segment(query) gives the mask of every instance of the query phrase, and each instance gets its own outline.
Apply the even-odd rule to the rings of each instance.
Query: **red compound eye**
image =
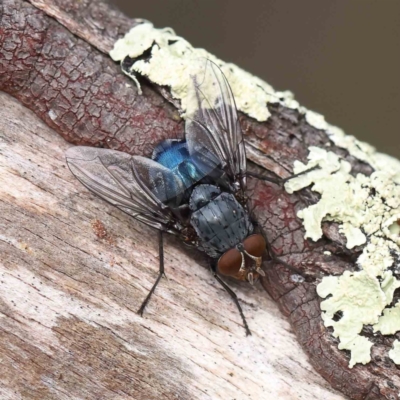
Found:
[[[255,234],[246,238],[243,242],[243,246],[246,252],[251,255],[255,257],[261,257],[263,254],[265,250],[266,246],[266,242],[264,238],[261,234]]]
[[[224,253],[220,258],[218,262],[218,270],[221,274],[231,276],[235,276],[239,272],[242,262],[242,256],[240,252],[236,248],[232,248]]]

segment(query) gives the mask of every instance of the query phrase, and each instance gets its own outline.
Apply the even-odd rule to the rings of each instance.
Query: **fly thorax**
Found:
[[[220,195],[221,191],[217,186],[205,184],[197,185],[192,192],[190,199],[189,206],[192,211],[196,211],[208,204],[208,203],[214,199],[219,195]]]
[[[237,200],[232,193],[222,192],[217,186],[201,184],[195,187],[192,193],[189,204],[191,212],[191,217],[190,222],[198,236],[201,248],[210,256],[217,259],[224,252],[240,243],[252,232],[253,228],[248,214]]]

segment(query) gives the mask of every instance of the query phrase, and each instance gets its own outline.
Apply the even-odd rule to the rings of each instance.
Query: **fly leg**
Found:
[[[144,310],[150,299],[158,284],[160,280],[163,275],[166,276],[164,270],[164,259],[163,238],[163,232],[159,230],[159,273],[157,278],[154,284],[138,311],[138,314],[143,315]]]
[[[289,264],[284,261],[277,256],[270,243],[267,238],[267,237],[262,228],[254,218],[252,218],[252,223],[254,227],[258,228],[260,232],[264,238],[266,242],[266,249],[270,257],[274,264],[279,264],[283,265],[293,272],[294,273],[303,277],[304,279],[304,275],[303,272]]]
[[[288,181],[295,178],[312,171],[320,168],[318,165],[301,172],[288,177],[289,178],[270,177],[250,172],[245,173],[247,176],[256,177],[254,178],[277,184],[282,186]],[[268,241],[265,234],[262,232],[263,235],[266,241],[266,247],[269,254],[271,258],[274,263],[283,265],[289,269],[296,274],[304,277],[302,272],[298,269],[287,263],[279,258],[273,250],[271,245]],[[259,226],[256,221],[252,220],[253,226]]]
[[[279,264],[283,265],[296,274],[299,275],[304,278],[303,273],[298,269],[287,263],[278,257],[272,248],[272,247],[268,240],[267,240],[265,234],[264,237],[266,241],[266,246],[268,253],[270,256],[274,264]]]
[[[246,175],[252,177],[262,180],[266,181],[280,185],[283,185],[288,181],[295,178],[300,176],[317,169],[320,166],[315,166],[299,173],[292,175],[287,178],[283,178],[275,177],[264,176],[264,175],[251,172],[247,172]]]
[[[228,293],[231,297],[235,303],[237,307],[243,322],[246,333],[246,337],[247,336],[251,335],[251,332],[249,328],[245,317],[237,296],[233,290],[218,276],[216,272],[212,271],[213,275],[220,284]]]

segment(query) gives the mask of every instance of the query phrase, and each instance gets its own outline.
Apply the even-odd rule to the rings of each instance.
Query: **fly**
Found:
[[[155,147],[151,158],[136,156],[114,150],[81,146],[70,148],[66,154],[68,166],[77,179],[91,191],[134,218],[159,231],[159,274],[149,293],[137,312],[142,315],[149,300],[164,273],[163,233],[175,234],[186,244],[197,248],[208,256],[212,273],[221,286],[230,294],[240,313],[247,335],[251,334],[237,296],[219,275],[230,276],[253,285],[264,273],[261,267],[263,254],[268,250],[271,258],[293,269],[291,266],[276,258],[264,236],[255,227],[255,222],[249,214],[246,193],[246,176],[251,176],[282,185],[286,180],[257,175],[246,171],[246,156],[243,136],[232,91],[225,76],[216,64],[207,60],[201,85],[194,77],[195,110],[191,118],[186,120],[184,138],[164,140]],[[204,93],[207,87],[214,91],[213,100]]]

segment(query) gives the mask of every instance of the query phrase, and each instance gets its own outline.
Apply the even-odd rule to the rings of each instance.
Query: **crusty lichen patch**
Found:
[[[395,278],[390,268],[394,266],[393,254],[399,254],[400,237],[395,226],[399,220],[400,206],[400,187],[394,180],[393,170],[376,170],[370,177],[360,174],[354,177],[350,174],[351,168],[350,164],[336,155],[321,148],[311,147],[307,166],[296,161],[293,172],[297,173],[318,164],[320,168],[290,181],[285,186],[287,191],[291,193],[312,184],[312,190],[321,194],[319,202],[298,212],[298,216],[303,219],[307,237],[315,241],[322,237],[321,225],[323,221],[334,221],[340,224],[340,229],[346,238],[348,248],[364,245],[363,251],[357,261],[360,271],[353,272],[347,271],[341,276],[325,277],[317,287],[318,295],[325,299],[321,304],[322,316],[325,326],[333,328],[333,335],[340,339],[339,349],[346,349],[351,352],[350,367],[358,363],[366,363],[370,361],[370,350],[373,343],[360,334],[365,325],[373,325],[374,330],[386,335],[395,333],[400,330],[400,306],[388,308],[393,299],[395,289],[400,288],[400,281]],[[343,316],[336,322],[334,316],[339,310]]]
[[[364,325],[369,324],[376,324],[381,313],[386,304],[386,297],[378,281],[363,271],[352,273],[347,271],[340,277],[331,276],[324,279],[318,287],[317,291],[320,297],[327,299],[321,303],[321,308],[324,312],[322,316],[325,326],[334,328],[334,336],[339,337],[340,339],[339,349],[346,349],[351,351],[350,367],[357,363],[367,363],[370,359],[370,350],[372,343],[366,338],[359,335]],[[342,316],[339,321],[334,321],[334,316],[338,311],[342,312]]]
[[[375,330],[386,332],[397,330],[398,325],[395,321],[399,307],[388,308],[393,298],[394,291],[400,284],[389,269],[394,265],[393,254],[399,253],[400,238],[397,223],[400,219],[400,190],[396,183],[400,183],[400,162],[389,156],[376,152],[373,147],[346,134],[339,128],[328,124],[322,115],[308,110],[297,102],[290,92],[277,92],[267,83],[232,64],[225,63],[203,49],[197,49],[169,28],[157,29],[150,23],[146,22],[136,26],[116,43],[110,54],[113,59],[122,63],[129,56],[129,64],[124,64],[124,70],[141,89],[135,75],[140,75],[161,86],[169,87],[173,98],[179,101],[182,117],[187,118],[195,108],[196,102],[192,95],[193,76],[202,76],[206,59],[210,59],[220,67],[229,80],[239,110],[260,122],[269,119],[268,103],[279,103],[297,110],[305,116],[307,122],[318,129],[325,130],[332,141],[338,146],[346,149],[355,157],[370,164],[376,171],[369,177],[360,174],[355,177],[351,175],[351,165],[332,152],[316,147],[310,148],[308,165],[297,162],[294,169],[296,173],[319,164],[321,168],[288,182],[285,190],[292,192],[311,185],[313,190],[322,195],[318,203],[300,211],[298,215],[303,219],[307,237],[317,241],[322,235],[321,222],[334,221],[340,224],[340,228],[347,240],[347,247],[351,249],[362,245],[364,250],[357,261],[360,271],[346,272],[341,276],[324,278],[318,287],[318,294],[325,299],[321,304],[324,325],[333,327],[335,336],[340,339],[340,348],[351,351],[350,365],[369,362],[372,342],[360,334],[365,324],[372,324]],[[389,354],[395,363],[400,363],[400,343],[395,343],[394,348]],[[344,316],[336,322],[334,316],[340,310]],[[205,89],[209,97],[214,91]]]
[[[193,92],[191,88],[193,76],[203,76],[205,60],[210,59],[220,67],[226,76],[234,94],[237,107],[242,112],[259,121],[266,121],[270,115],[267,105],[269,103],[281,103],[288,107],[297,109],[306,116],[309,111],[303,107],[293,98],[293,94],[289,91],[277,92],[268,83],[254,76],[233,64],[224,62],[203,49],[195,48],[183,38],[176,35],[172,28],[156,29],[149,21],[135,26],[122,38],[117,41],[109,54],[114,61],[121,62],[128,56],[132,60],[132,64],[126,73],[131,77],[140,88],[139,83],[136,78],[136,74],[145,76],[158,85],[170,87],[172,97],[180,101],[182,117],[190,115],[195,102],[191,96]],[[147,58],[142,58],[145,53]],[[212,92],[207,90],[208,95]]]
[[[374,332],[380,331],[383,335],[387,335],[394,334],[400,330],[400,303],[396,303],[395,307],[385,309],[382,316],[379,319],[378,323],[374,325]]]
[[[400,365],[400,341],[396,340],[393,343],[393,348],[389,351],[389,355],[392,360],[397,364]]]
[[[390,171],[393,180],[400,184],[400,162],[395,158],[385,154],[377,152],[375,148],[369,144],[358,140],[354,136],[348,135],[340,128],[327,123],[323,115],[317,113],[306,109],[305,115],[307,122],[318,129],[325,130],[332,141],[339,147],[346,149],[355,157],[369,164],[377,170],[383,170]]]
[[[237,106],[240,111],[261,122],[267,120],[270,114],[266,104],[271,103],[280,103],[290,108],[296,109],[305,116],[308,123],[316,128],[325,130],[335,144],[348,150],[356,157],[367,162],[377,169],[386,168],[392,171],[393,178],[400,182],[400,164],[392,157],[376,152],[374,148],[368,144],[359,141],[352,136],[347,135],[339,128],[331,125],[326,122],[323,116],[300,105],[289,91],[275,91],[271,85],[245,71],[233,64],[224,62],[203,49],[195,48],[183,38],[177,35],[171,28],[157,29],[148,21],[135,26],[122,38],[117,41],[109,54],[114,61],[122,62],[128,55],[133,61],[128,74],[140,88],[139,83],[135,76],[136,74],[148,77],[151,81],[163,86],[169,87],[174,98],[180,101],[182,117],[190,115],[195,102],[191,95],[192,76],[202,76],[205,59],[210,59],[218,65],[227,77],[234,93]],[[140,58],[145,54],[149,55],[144,59]],[[213,92],[207,90],[207,95]]]
[[[184,39],[176,35],[171,28],[155,29],[151,23],[144,23],[134,27],[121,39],[116,42],[114,48],[110,53],[114,61],[123,61],[127,55],[135,60],[131,67],[130,72],[146,76],[152,81],[160,85],[170,87],[172,96],[181,101],[181,107],[184,114],[190,114],[193,99],[188,94],[192,93],[191,87],[192,83],[192,76],[202,76],[206,59],[210,59],[220,66],[230,83],[234,92],[238,108],[249,115],[259,120],[266,120],[270,115],[266,105],[273,98],[276,103],[280,97],[290,99],[290,95],[286,93],[276,93],[271,86],[234,65],[223,62],[203,49],[194,48]],[[138,59],[144,52],[151,50],[150,58],[145,60]]]

